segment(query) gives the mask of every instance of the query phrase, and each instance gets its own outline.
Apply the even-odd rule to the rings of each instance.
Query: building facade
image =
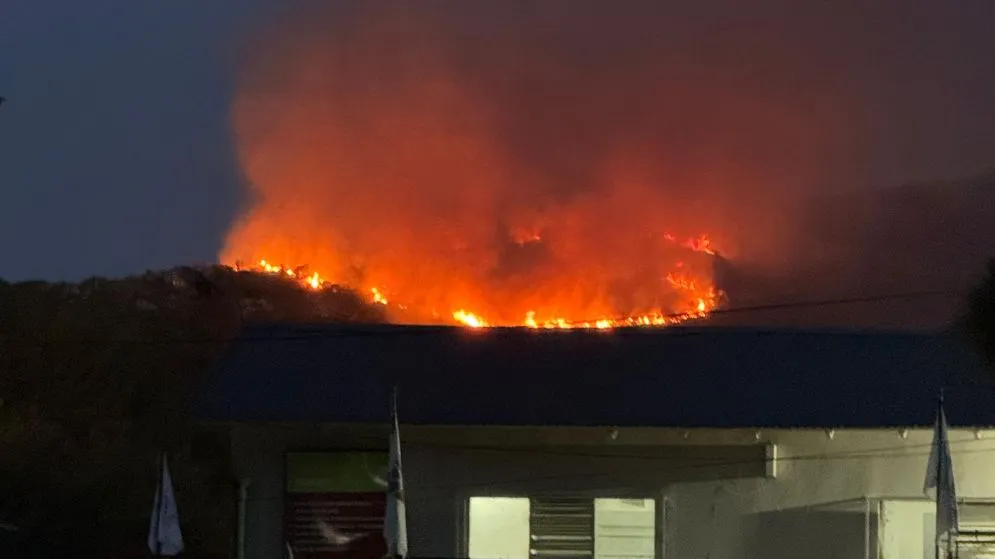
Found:
[[[314,334],[283,330],[249,334],[235,347],[206,393],[204,416],[231,425],[234,474],[242,483],[240,547],[245,558],[381,557],[389,388],[400,384],[400,416],[410,552],[413,557],[658,559],[793,558],[935,558],[934,504],[923,492],[936,394],[946,388],[952,456],[961,506],[960,535],[949,545],[961,557],[995,556],[995,429],[995,393],[968,354],[942,336],[887,333],[712,331],[613,332],[607,336],[496,331],[473,339],[455,331],[404,330]],[[501,379],[490,368],[507,371]]]

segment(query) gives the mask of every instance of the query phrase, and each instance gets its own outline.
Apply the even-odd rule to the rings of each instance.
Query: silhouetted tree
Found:
[[[968,297],[967,308],[963,318],[963,327],[968,336],[984,357],[987,364],[995,369],[995,259],[991,259],[988,264],[986,277],[972,291]]]
[[[202,381],[244,322],[296,321],[383,322],[383,310],[348,289],[309,290],[286,278],[215,267],[201,270],[183,268],[120,279],[93,278],[76,284],[38,282],[0,283],[0,522],[17,526],[17,531],[0,529],[0,559],[10,556],[3,546],[16,545],[17,557],[142,557],[155,480],[157,452],[168,449],[188,555],[207,558],[227,556],[234,515],[227,440],[223,429],[204,429],[191,412]]]

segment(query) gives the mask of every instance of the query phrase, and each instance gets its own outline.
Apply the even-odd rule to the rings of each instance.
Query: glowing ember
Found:
[[[621,327],[663,327],[706,317],[719,306],[723,295],[711,285],[711,278],[696,276],[687,270],[683,261],[677,261],[674,265],[677,270],[667,273],[662,280],[670,289],[680,295],[683,301],[676,306],[681,310],[668,313],[657,311],[625,317],[596,317],[585,320],[570,319],[560,316],[540,317],[538,311],[528,310],[520,323],[492,322],[479,313],[461,307],[450,314],[454,323],[473,328],[484,328],[496,325],[509,326],[521,326],[534,329],[597,329],[606,330]],[[266,260],[260,260],[255,271],[277,275],[299,283],[302,287],[310,289],[321,289],[328,285],[317,272],[305,275],[298,272],[302,268],[290,268],[272,264]],[[715,254],[707,235],[680,242],[668,233],[663,237],[670,242],[690,250],[711,255]],[[407,311],[407,305],[392,305],[379,287],[369,287],[370,302],[401,311]]]
[[[453,318],[458,322],[472,328],[480,328],[490,326],[483,320],[474,314],[461,309],[453,313]]]
[[[714,255],[715,253],[711,245],[711,240],[707,235],[703,235],[697,238],[692,238],[685,242],[685,246],[697,252],[702,252],[707,254]]]
[[[325,283],[321,276],[316,272],[309,275],[303,275],[297,271],[302,268],[294,269],[272,264],[264,259],[259,261],[256,271],[283,276],[297,280],[304,286],[314,289],[319,289],[323,287]]]
[[[383,305],[387,305],[388,301],[378,288],[374,287],[370,289],[372,294],[372,298],[373,302],[379,304]]]

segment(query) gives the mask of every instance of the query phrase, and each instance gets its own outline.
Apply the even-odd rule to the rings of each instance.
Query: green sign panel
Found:
[[[288,453],[286,462],[287,474],[287,493],[341,493],[384,492],[388,461],[388,454],[384,452],[351,452],[300,452]]]

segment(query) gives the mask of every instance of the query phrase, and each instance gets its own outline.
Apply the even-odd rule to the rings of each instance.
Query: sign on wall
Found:
[[[386,476],[388,457],[386,452],[296,452],[287,454],[286,462],[285,531],[287,542],[293,551],[295,559],[381,559],[387,553],[382,533],[383,520],[386,508]]]

